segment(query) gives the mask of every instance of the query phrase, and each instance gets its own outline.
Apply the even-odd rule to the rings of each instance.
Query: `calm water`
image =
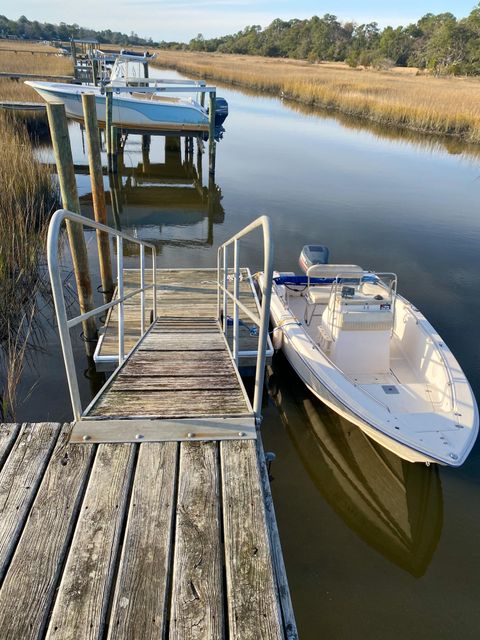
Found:
[[[208,171],[186,161],[183,144],[180,151],[160,138],[152,138],[149,155],[142,153],[141,137],[130,137],[125,152],[126,169],[114,190],[121,227],[158,243],[160,267],[215,266],[217,245],[261,213],[270,215],[274,226],[276,268],[296,271],[299,251],[309,241],[329,245],[331,260],[399,274],[399,290],[426,314],[458,358],[479,398],[480,394],[480,345],[477,329],[480,312],[480,160],[477,152],[452,141],[441,141],[362,127],[349,120],[289,106],[279,100],[221,88],[231,107],[223,142],[218,145],[215,184],[208,185]],[[299,630],[302,638],[478,638],[480,626],[480,446],[476,447],[465,466],[457,470],[410,465],[376,447],[309,394],[280,356],[269,375],[270,396],[265,406],[263,431],[266,448],[278,454],[272,468],[272,489]],[[47,303],[42,321],[44,352],[32,355],[21,389],[30,398],[19,406],[18,420],[70,420],[67,390],[56,332]],[[104,380],[85,359],[81,341],[76,337],[76,356],[85,402]],[[76,164],[86,164],[80,127],[70,126]],[[245,248],[241,260],[255,270],[259,269],[259,246],[252,241]],[[89,181],[86,175],[77,176],[85,214],[90,212]]]

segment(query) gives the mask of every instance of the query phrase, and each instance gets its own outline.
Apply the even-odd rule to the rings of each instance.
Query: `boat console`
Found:
[[[322,314],[319,330],[319,340],[324,349],[326,338],[330,340],[328,352],[331,359],[343,372],[350,374],[361,373],[365,374],[386,373],[390,370],[390,343],[394,322],[394,310],[396,278],[393,274],[382,274],[391,278],[391,286],[375,274],[366,273],[355,280],[350,276],[338,276],[332,288],[328,304]]]

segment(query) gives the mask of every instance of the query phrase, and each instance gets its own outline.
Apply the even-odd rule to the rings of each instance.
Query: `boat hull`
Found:
[[[194,104],[186,101],[176,102],[162,102],[158,100],[135,98],[120,94],[113,94],[113,121],[115,126],[121,128],[137,128],[142,130],[193,131],[209,131],[208,115]],[[100,93],[99,88],[80,86],[76,89],[74,85],[64,85],[56,83],[27,82],[49,103],[64,103],[67,117],[83,122],[82,94],[86,92],[94,93],[98,120],[101,125],[105,126],[106,114],[106,97]]]

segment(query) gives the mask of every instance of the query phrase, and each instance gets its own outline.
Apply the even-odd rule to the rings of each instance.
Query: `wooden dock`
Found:
[[[46,103],[36,102],[30,102],[8,101],[0,101],[0,109],[11,110],[34,111],[41,111],[46,112]]]
[[[214,318],[217,314],[217,302],[216,269],[207,268],[203,269],[157,269],[157,315],[160,319],[165,316],[184,318]],[[107,316],[94,357],[97,364],[110,366],[110,368],[118,363],[118,307],[114,307]],[[125,302],[125,347],[127,352],[133,347],[140,337],[140,296],[134,296]],[[240,283],[240,299],[250,311],[259,314],[259,306],[250,271],[244,267],[241,271],[242,279]],[[244,322],[240,330],[240,351],[255,351],[258,338],[249,331],[251,321],[240,311],[240,320]],[[140,271],[133,269],[125,269],[125,294],[139,287],[140,279]],[[146,295],[145,323],[149,324],[153,306],[153,291],[149,290]],[[256,360],[255,356],[240,358],[239,366],[243,367],[252,366]],[[146,270],[145,280],[147,285],[152,283],[151,270]],[[233,280],[229,284],[233,292]],[[230,338],[232,331],[231,326],[228,333]]]
[[[64,82],[69,83],[75,80],[75,76],[59,75],[40,74],[26,73],[21,73],[4,71],[0,73],[0,78],[7,78],[13,80],[23,80],[27,79],[36,80],[42,80]]]
[[[1,425],[0,430],[0,637],[58,640],[159,638],[181,640],[295,640],[297,636],[260,435],[261,413],[273,259],[270,220],[260,216],[219,248],[226,269],[218,285],[216,269],[159,270],[158,291],[145,280],[145,249],[149,249],[155,266],[156,246],[66,210],[59,210],[51,218],[47,245],[48,263],[75,424]],[[66,220],[117,238],[118,298],[69,318],[64,299],[64,286],[58,260],[60,231]],[[87,408],[83,409],[69,330],[108,310],[108,326],[118,323],[119,366]],[[238,339],[231,348],[221,320],[229,315],[228,298],[259,328],[257,361],[253,401],[249,399],[238,371]],[[248,270],[239,268],[238,243],[247,233],[263,231],[265,282],[260,309]],[[142,271],[123,269],[123,258],[136,244]],[[133,347],[129,352],[123,324],[130,317],[139,323],[137,337],[129,324]],[[148,306],[130,302],[151,294],[152,318]],[[230,277],[227,249],[234,246],[234,271]],[[235,311],[235,338],[239,338],[240,325]],[[141,324],[140,312],[149,317]],[[216,300],[223,301],[221,314]]]
[[[233,639],[245,640],[297,638],[275,523],[263,453],[260,440],[209,442],[164,442],[100,444],[70,444],[71,424],[0,425],[0,626],[2,638],[77,640],[91,638]]]

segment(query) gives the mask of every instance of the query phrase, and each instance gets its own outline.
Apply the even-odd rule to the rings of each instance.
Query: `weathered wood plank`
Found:
[[[60,428],[60,424],[46,423],[35,424],[24,424],[12,450],[0,474],[0,581],[4,578],[5,572],[17,543],[47,464],[56,442]]]
[[[126,503],[131,481],[134,456],[134,445],[111,445],[107,444],[99,446],[77,525],[56,599],[46,637],[64,640],[91,640],[101,637],[105,626],[107,609],[113,575],[118,551],[119,537],[126,510]]]
[[[0,471],[11,450],[20,431],[21,425],[17,423],[0,423]]]
[[[283,638],[282,625],[270,552],[270,548],[256,450],[254,442],[231,441],[220,443],[222,477],[224,530],[229,628],[231,640],[270,640]]]
[[[224,638],[223,627],[222,577],[220,547],[219,493],[218,445],[214,443],[181,443],[180,450],[180,464],[175,549],[173,572],[170,640],[196,640]]]
[[[177,477],[176,471],[178,443],[151,443],[140,447],[117,582],[110,621],[108,638],[117,640],[139,638],[143,640],[155,640],[163,637],[165,626],[165,612],[167,601],[174,507],[174,494]]]
[[[146,391],[141,394],[137,392],[109,391],[102,397],[89,414],[116,417],[129,416],[182,417],[203,417],[225,415],[248,415],[249,411],[242,392],[238,390],[174,391]]]
[[[264,498],[266,518],[270,542],[271,554],[281,611],[284,631],[286,640],[299,640],[295,617],[291,600],[289,586],[282,551],[279,533],[276,520],[273,500],[263,446],[261,437],[259,437],[256,444],[257,448],[257,454]]]
[[[126,366],[135,363],[145,363],[154,362],[158,364],[176,362],[183,363],[185,362],[193,368],[197,365],[206,362],[210,362],[214,361],[219,363],[226,362],[231,363],[231,359],[225,347],[222,352],[195,352],[189,353],[187,358],[182,350],[171,351],[167,353],[157,352],[153,352],[138,350],[131,358]]]
[[[2,637],[27,639],[40,637],[47,621],[64,558],[66,554],[86,483],[94,452],[92,445],[78,446],[67,444],[72,425],[65,425],[53,453],[0,592],[0,627]]]
[[[115,391],[147,391],[178,390],[182,391],[191,390],[214,390],[220,388],[223,390],[230,389],[238,389],[238,378],[233,374],[229,374],[222,376],[214,375],[202,377],[178,376],[153,376],[120,374],[116,380],[113,389]]]
[[[128,363],[128,371],[125,367],[125,372],[129,374],[151,375],[182,376],[191,375],[192,377],[216,375],[214,374],[226,375],[231,374],[233,370],[233,366],[230,360],[220,360],[212,358],[207,360],[196,361],[192,358],[186,361],[177,360],[160,362],[154,359],[143,358],[133,359]],[[197,352],[191,352],[192,357]],[[143,352],[147,354],[150,352]]]

